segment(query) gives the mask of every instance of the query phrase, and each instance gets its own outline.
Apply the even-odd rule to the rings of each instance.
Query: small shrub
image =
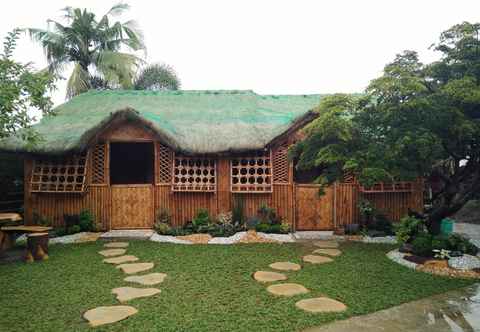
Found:
[[[450,250],[450,246],[451,248],[448,238],[448,236],[442,235],[437,235],[439,236],[434,236],[432,240],[432,249],[435,250]]]
[[[201,226],[207,226],[210,222],[210,218],[208,210],[204,209],[199,209],[195,217],[193,218],[192,223],[195,229],[197,229]]]
[[[172,233],[172,229],[170,225],[166,223],[157,221],[154,225],[154,228],[157,233],[161,235],[171,235]]]
[[[232,220],[234,224],[244,225],[246,219],[244,215],[244,202],[243,198],[239,197],[235,197],[233,202],[232,213]]]
[[[465,237],[459,234],[451,234],[448,238],[449,247],[448,249],[452,251],[459,251],[465,254],[467,254],[475,256],[478,252],[478,248],[474,245]]]
[[[255,227],[255,229],[257,232],[261,232],[268,233],[270,230],[271,225],[267,224],[268,223],[260,222],[262,223],[258,223]]]
[[[382,232],[388,235],[392,235],[394,233],[393,230],[393,225],[391,221],[383,214],[377,214],[373,216],[373,221],[372,223],[368,225],[368,229],[371,230]]]
[[[215,220],[216,222],[217,223],[221,225],[232,225],[233,223],[233,216],[232,212],[225,212],[227,213],[222,213],[218,214]]]
[[[430,257],[432,254],[432,236],[427,233],[421,233],[423,234],[418,234],[412,242],[413,249],[413,253],[416,255],[424,257]]]
[[[32,218],[33,216],[33,223],[34,225],[45,226],[51,226],[52,224],[51,220],[49,218],[41,216],[39,213],[35,212],[34,211]]]
[[[81,229],[79,225],[74,225],[68,228],[68,234],[75,234],[81,232]]]
[[[56,236],[59,237],[66,235],[67,235],[67,233],[65,229],[66,228],[57,228],[56,230],[55,228],[55,232],[54,230]]]
[[[171,215],[168,209],[164,208],[161,208],[159,212],[157,214],[155,220],[156,223],[163,223],[169,225],[171,225]]]
[[[256,226],[260,223],[261,223],[259,219],[256,217],[252,217],[248,219],[246,225],[247,230],[257,229],[256,228]]]
[[[276,212],[274,208],[269,207],[267,204],[263,203],[257,211],[257,216],[261,223],[264,223],[272,225],[281,224],[281,218],[278,217]]]
[[[290,233],[291,229],[291,225],[285,222],[284,221],[281,225],[280,229],[280,233],[282,234],[286,234]]]
[[[407,216],[402,218],[399,223],[395,226],[397,240],[401,243],[410,243],[414,240],[417,235],[426,231],[426,228],[423,220],[411,216]]]
[[[95,230],[94,229],[94,218],[92,213],[88,210],[82,210],[79,215],[79,221],[78,226],[80,227],[81,231],[87,232]]]

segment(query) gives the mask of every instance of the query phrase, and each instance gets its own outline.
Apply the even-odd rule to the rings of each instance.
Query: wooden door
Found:
[[[333,213],[333,188],[325,188],[325,195],[319,195],[319,185],[302,185],[300,184],[295,187],[296,193],[296,230],[308,230],[312,231],[325,230],[334,230]]]
[[[114,185],[111,187],[112,191],[112,208],[111,229],[117,229],[152,228],[154,221],[153,198],[153,186],[150,184],[143,184],[139,185]]]

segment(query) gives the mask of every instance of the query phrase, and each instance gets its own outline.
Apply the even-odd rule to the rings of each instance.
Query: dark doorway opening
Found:
[[[110,143],[110,182],[112,185],[119,184],[153,184],[154,180],[154,145],[150,142],[143,142],[125,143]]]

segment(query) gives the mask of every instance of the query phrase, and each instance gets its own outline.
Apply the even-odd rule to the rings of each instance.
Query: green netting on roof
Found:
[[[175,149],[191,153],[212,153],[261,149],[273,139],[287,130],[296,121],[304,116],[319,103],[321,95],[300,95],[262,96],[250,91],[145,91],[116,90],[114,91],[92,91],[79,95],[68,102],[56,108],[57,115],[45,117],[34,127],[44,140],[29,152],[42,153],[61,153],[83,149],[93,133],[111,120],[119,112],[130,110],[132,117],[146,122]],[[25,144],[15,136],[0,142],[0,149],[14,151],[25,151]]]

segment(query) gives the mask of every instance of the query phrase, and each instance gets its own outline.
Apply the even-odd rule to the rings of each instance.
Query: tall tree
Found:
[[[0,139],[18,133],[27,143],[34,144],[38,138],[36,134],[29,126],[34,119],[29,112],[32,108],[36,108],[46,114],[51,112],[52,102],[47,93],[54,87],[54,77],[46,71],[34,71],[31,64],[23,64],[15,61],[12,57],[20,31],[21,30],[17,29],[9,33],[5,40],[3,54],[0,54]]]
[[[134,88],[137,90],[176,90],[180,89],[181,83],[175,71],[171,66],[164,64],[151,64],[141,69],[138,74],[134,82]]]
[[[442,54],[439,61],[426,65],[419,62],[417,54],[412,51],[405,51],[385,67],[383,75],[371,82],[364,96],[359,98],[343,95],[335,95],[322,101],[319,107],[320,117],[306,129],[307,138],[292,149],[292,155],[298,160],[297,167],[301,169],[322,168],[323,174],[316,180],[322,183],[330,183],[340,178],[344,171],[354,172],[362,182],[368,185],[378,181],[390,181],[435,176],[441,180],[441,188],[434,198],[433,207],[427,212],[431,232],[438,232],[440,220],[457,212],[467,202],[480,192],[480,42],[479,37],[480,25],[466,22],[455,26],[441,34],[440,41],[433,47]]]
[[[48,60],[50,72],[61,73],[67,64],[73,63],[74,67],[67,85],[67,99],[93,88],[103,88],[114,87],[131,88],[136,68],[143,61],[134,54],[121,52],[122,46],[132,51],[145,50],[142,33],[134,19],[124,22],[111,22],[113,17],[120,15],[129,9],[129,5],[120,3],[114,6],[98,20],[94,14],[86,9],[67,7],[63,9],[65,24],[52,20],[48,20],[48,29],[29,29],[30,37],[42,45]]]

